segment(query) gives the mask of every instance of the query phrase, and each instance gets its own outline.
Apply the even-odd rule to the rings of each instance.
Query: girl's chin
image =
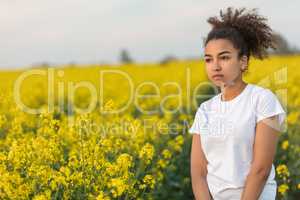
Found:
[[[224,81],[222,80],[215,80],[211,81],[217,86],[220,87],[224,85]]]

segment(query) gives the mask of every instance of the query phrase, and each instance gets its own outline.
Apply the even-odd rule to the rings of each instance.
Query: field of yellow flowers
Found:
[[[186,131],[192,122],[196,109],[200,103],[216,94],[216,89],[207,81],[203,60],[189,60],[185,61],[175,61],[163,64],[154,63],[113,66],[92,65],[88,66],[64,66],[33,68],[22,70],[0,71],[0,199],[95,199],[99,200],[122,199],[193,199],[189,170],[189,160],[191,137]],[[275,161],[276,175],[278,186],[278,199],[299,199],[300,195],[300,122],[300,74],[299,70],[300,56],[274,56],[264,61],[250,60],[249,72],[245,76],[245,81],[269,88],[277,95],[288,114],[284,130],[281,134]]]

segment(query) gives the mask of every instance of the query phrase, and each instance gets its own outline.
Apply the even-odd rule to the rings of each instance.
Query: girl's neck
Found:
[[[223,87],[221,87],[221,97],[222,101],[229,101],[233,99],[241,93],[247,85],[248,84],[243,81],[244,80],[240,80],[242,81],[236,82],[233,84],[228,84],[227,86]]]

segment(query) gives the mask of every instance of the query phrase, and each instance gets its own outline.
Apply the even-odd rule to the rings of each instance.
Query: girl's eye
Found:
[[[223,60],[228,60],[230,58],[228,56],[224,56],[220,58]]]
[[[211,59],[205,59],[206,64],[207,63],[211,61]]]

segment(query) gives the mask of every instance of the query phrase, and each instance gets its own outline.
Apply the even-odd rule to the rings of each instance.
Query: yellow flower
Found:
[[[184,139],[182,135],[180,135],[176,137],[175,140],[178,145],[183,145],[184,141]]]
[[[289,176],[289,174],[290,176],[289,171],[286,165],[285,164],[281,164],[277,166],[276,170],[279,176]]]
[[[143,182],[147,185],[152,189],[154,188],[156,182],[155,181],[153,176],[151,175],[147,175],[143,178]]]
[[[154,146],[148,143],[146,143],[142,148],[140,152],[139,153],[139,158],[143,159],[148,165],[151,161],[154,155],[154,150],[155,152]]]
[[[103,191],[100,191],[99,195],[97,196],[96,200],[110,200],[110,198],[109,197],[105,195]]]
[[[288,114],[287,121],[289,124],[295,124],[298,120],[300,113],[296,111],[292,111],[292,112]]]
[[[71,172],[69,167],[62,167],[60,168],[60,172],[61,172],[67,176],[65,177],[70,177]]]
[[[0,97],[0,158],[0,199],[52,199],[54,192],[59,192],[60,199],[72,199],[73,194],[81,194],[83,189],[88,200],[132,199],[140,200],[144,199],[151,200],[151,191],[160,186],[164,189],[163,180],[168,179],[168,175],[181,176],[175,173],[178,169],[177,162],[170,162],[180,158],[186,145],[186,135],[174,133],[184,132],[187,121],[194,118],[188,112],[198,107],[187,109],[185,104],[193,102],[198,104],[198,94],[209,93],[208,87],[198,91],[199,82],[206,81],[205,73],[199,65],[204,66],[203,60],[194,61],[174,62],[163,67],[155,64],[145,64],[146,68],[138,69],[140,65],[130,64],[115,68],[94,66],[88,67],[62,67],[52,74],[54,82],[47,80],[47,76],[29,76],[22,83],[20,90],[20,100],[29,108],[41,109],[42,115],[27,114],[26,109],[17,108],[14,99],[15,95],[11,86],[22,72],[1,72]],[[249,80],[263,86],[271,85],[273,91],[280,97],[284,105],[289,105],[290,111],[286,122],[292,128],[287,131],[288,136],[298,129],[300,117],[300,90],[297,86],[300,73],[290,73],[288,81],[286,75],[287,70],[276,64],[281,61],[287,64],[287,68],[292,67],[300,61],[300,56],[295,59],[277,58],[270,63],[265,63],[259,75],[254,74]],[[278,186],[278,195],[283,197],[300,192],[300,181],[290,183],[292,174],[292,166],[296,165],[297,159],[289,159],[279,156],[277,161],[282,164],[276,168],[276,174],[281,182]],[[280,150],[286,152],[293,149],[291,157],[295,158],[300,151],[299,144],[289,144],[290,140],[283,139],[279,145]],[[286,88],[291,98],[286,99],[286,91],[269,82],[287,81]],[[108,76],[101,73],[107,69],[123,73]],[[187,83],[184,76],[177,76],[186,72],[190,75],[194,74]],[[155,98],[139,98],[131,99],[133,91],[137,97],[151,95]],[[46,91],[49,83],[54,90],[52,95]],[[189,184],[191,180],[187,177],[181,177],[184,184]],[[117,114],[118,107],[127,108],[125,112]],[[197,94],[192,91],[183,91],[187,86],[196,90]],[[158,111],[157,114],[147,115],[145,111]],[[267,81],[261,80],[262,76],[273,76]],[[183,92],[170,99],[168,94],[178,94],[178,90]],[[176,84],[163,84],[171,78]],[[51,75],[50,67],[41,70]],[[261,68],[259,64],[254,60],[253,67]],[[182,111],[180,115],[174,114],[174,110]],[[283,161],[288,160],[289,166]],[[94,95],[95,89],[99,95]],[[170,173],[165,172],[166,167]]]
[[[181,152],[182,150],[182,146],[184,143],[184,139],[182,135],[179,135],[173,140],[168,141],[168,146],[173,149],[177,152]]]
[[[129,154],[125,153],[121,154],[117,159],[117,161],[116,161],[119,167],[127,170],[128,168],[132,166],[132,158]]]
[[[44,195],[37,195],[32,199],[35,200],[47,200],[48,198]]]
[[[156,173],[156,177],[158,181],[159,181],[163,180],[164,176],[164,175],[161,171],[157,171]]]
[[[281,148],[284,150],[286,150],[287,149],[289,145],[289,141],[287,140],[286,140],[282,142]]]
[[[161,159],[159,159],[157,163],[161,168],[165,168],[167,166],[167,162],[165,160]]]
[[[50,124],[51,128],[55,130],[56,131],[58,131],[59,127],[60,127],[59,120],[54,119],[50,121]]]
[[[289,188],[290,187],[286,184],[281,184],[278,188],[278,192],[282,195],[284,195],[287,191]]]
[[[112,178],[110,182],[108,183],[108,187],[112,189],[111,190],[113,197],[118,197],[122,195],[129,187],[128,186],[123,179],[119,178]]]
[[[171,153],[168,149],[164,149],[162,152],[163,157],[166,159],[167,159],[171,158],[172,154]]]
[[[116,109],[116,107],[115,102],[111,99],[109,99],[105,104],[103,107],[103,110],[106,111],[114,111],[112,110]]]
[[[106,170],[105,170],[107,175],[109,176],[113,176],[117,174],[119,171],[119,167],[116,165],[109,162],[106,162],[105,165],[106,166]]]
[[[5,115],[0,115],[0,128],[4,126],[3,125],[7,122],[6,116],[5,118]]]

